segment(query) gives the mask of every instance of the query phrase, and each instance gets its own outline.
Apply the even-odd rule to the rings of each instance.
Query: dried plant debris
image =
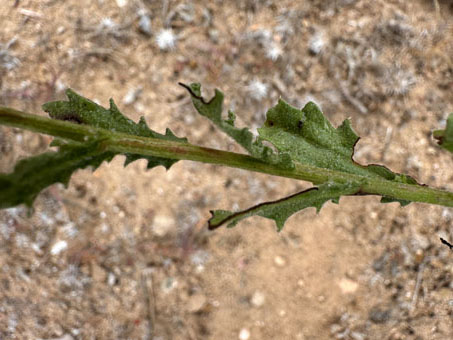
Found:
[[[165,20],[165,26],[169,28],[172,24],[172,22],[180,20],[186,24],[192,23],[193,22],[195,17],[195,13],[193,5],[191,2],[184,2],[186,3],[181,3],[174,8],[174,9],[169,12]]]
[[[374,34],[377,39],[374,43],[383,44],[391,44],[399,46],[407,45],[416,42],[415,36],[416,36],[415,32],[414,27],[407,23],[404,16],[398,16],[394,19],[391,19],[375,26],[375,32]]]
[[[99,46],[106,46],[111,47],[116,45],[119,43],[126,43],[131,38],[131,34],[130,30],[131,24],[130,22],[126,23],[118,23],[113,19],[109,17],[104,17],[96,24],[84,24],[82,20],[79,21],[77,29],[82,32],[87,32],[86,38],[94,42]]]
[[[20,63],[20,60],[12,53],[11,49],[17,41],[19,39],[16,37],[14,37],[4,44],[0,43],[0,67],[8,71],[12,70],[17,67]]]

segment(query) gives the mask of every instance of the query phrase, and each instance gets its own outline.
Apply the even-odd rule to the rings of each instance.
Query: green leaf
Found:
[[[294,162],[326,169],[339,171],[369,178],[379,178],[400,183],[413,184],[418,184],[411,176],[395,173],[383,166],[372,164],[364,166],[353,160],[354,148],[359,138],[353,130],[349,120],[345,120],[338,128],[334,128],[314,102],[308,102],[302,110],[297,109],[280,99],[277,105],[269,110],[263,127],[258,130],[260,138],[271,143],[281,152],[289,154]],[[396,200],[385,196],[382,202],[390,202],[397,201],[404,205],[410,203],[406,201]]]
[[[57,182],[67,185],[72,174],[76,170],[88,167],[96,168],[104,161],[109,161],[118,153],[105,150],[102,143],[110,138],[104,131],[119,132],[135,136],[148,137],[172,141],[187,142],[186,138],[178,138],[167,128],[165,136],[149,129],[143,117],[136,123],[124,116],[118,109],[114,102],[110,99],[110,108],[106,109],[68,89],[66,93],[69,100],[50,102],[43,105],[43,110],[49,113],[52,118],[90,126],[94,128],[105,129],[98,136],[88,138],[84,143],[65,140],[60,138],[54,140],[50,145],[59,147],[58,152],[49,152],[22,160],[17,164],[13,172],[9,174],[0,174],[0,209],[24,203],[28,206],[32,205],[34,200],[41,190]],[[147,159],[149,168],[161,165],[167,169],[178,160],[173,159],[128,153],[123,153],[126,157],[125,165],[140,158]]]
[[[207,101],[201,96],[201,85],[198,83],[192,83],[190,86],[180,83],[180,85],[187,89],[191,95],[194,106],[199,113],[210,120],[221,130],[232,138],[246,150],[248,151],[251,156],[261,159],[265,162],[281,166],[283,168],[290,169],[294,168],[294,164],[287,153],[276,153],[269,147],[264,145],[259,138],[258,140],[248,128],[239,128],[235,127],[235,114],[231,111],[228,112],[228,119],[222,119],[223,103],[224,96],[222,92],[216,89],[214,97]]]
[[[437,130],[433,131],[433,136],[441,147],[451,152],[453,152],[453,113],[451,114],[450,114],[447,120],[446,128],[443,130]]]
[[[222,210],[211,211],[212,216],[209,222],[209,228],[214,229],[226,223],[228,227],[234,227],[240,221],[248,217],[255,216],[259,216],[274,220],[276,224],[278,231],[281,231],[287,219],[296,212],[309,207],[315,207],[318,212],[326,201],[332,200],[336,203],[342,195],[352,195],[360,192],[360,184],[350,182],[343,184],[327,182],[318,187],[314,187],[282,199],[274,201],[262,203],[248,209],[238,212],[233,212]]]
[[[104,160],[109,161],[115,156],[112,152],[107,152],[102,150],[102,144],[98,142],[93,142],[82,146],[78,146],[69,144],[61,146],[58,152],[48,152],[21,160],[16,165],[13,172],[9,174],[0,174],[0,208],[5,208],[15,206],[23,203],[30,207],[40,191],[55,183],[63,183],[66,187],[73,172],[80,169],[90,166],[96,169]]]
[[[178,138],[168,128],[165,135],[160,134],[149,129],[143,117],[136,123],[122,114],[111,98],[110,101],[110,108],[106,109],[92,101],[85,98],[79,95],[69,88],[66,92],[69,101],[58,101],[46,103],[42,107],[44,111],[48,112],[50,117],[56,119],[70,121],[108,130],[114,132],[120,132],[137,136],[156,138],[166,140],[182,142],[187,142],[187,138]],[[145,156],[134,154],[126,154],[126,165],[138,159],[143,158],[148,159],[148,169],[160,165],[164,166],[167,169],[178,160],[163,158],[159,157]]]

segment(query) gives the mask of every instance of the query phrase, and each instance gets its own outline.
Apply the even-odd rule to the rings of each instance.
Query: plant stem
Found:
[[[107,150],[117,153],[129,153],[161,157],[182,160],[189,160],[226,166],[278,176],[308,181],[317,184],[329,181],[344,183],[348,181],[355,181],[363,183],[361,193],[366,194],[372,194],[390,197],[395,199],[427,203],[445,206],[453,207],[453,193],[446,191],[418,185],[407,184],[355,175],[297,163],[294,169],[286,169],[275,165],[269,164],[251,156],[198,146],[192,144],[130,135],[84,125],[61,121],[30,114],[5,107],[0,107],[0,124],[28,130],[82,143],[92,139],[103,140],[103,147]]]

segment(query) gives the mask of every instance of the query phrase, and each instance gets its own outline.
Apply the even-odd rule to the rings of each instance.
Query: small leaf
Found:
[[[262,203],[248,209],[238,212],[233,212],[222,210],[211,211],[212,216],[209,222],[209,229],[215,229],[226,223],[228,227],[233,227],[241,220],[255,215],[275,220],[278,231],[281,231],[287,219],[296,212],[309,207],[315,207],[318,212],[326,201],[331,200],[338,203],[340,196],[357,194],[360,190],[360,184],[352,183],[341,184],[328,182],[318,187],[314,187],[304,191],[276,201]]]
[[[453,113],[451,114],[450,114],[447,120],[446,128],[443,130],[437,130],[433,131],[433,136],[441,147],[451,152],[453,152]]]
[[[95,169],[104,161],[109,161],[114,157],[114,153],[103,151],[100,143],[94,142],[83,146],[67,145],[62,145],[58,152],[48,152],[21,160],[16,165],[13,172],[9,174],[0,174],[0,208],[6,208],[18,205],[23,203],[30,207],[38,194],[45,188],[55,183],[63,183],[66,187],[74,171],[88,167]]]
[[[149,129],[143,117],[136,123],[122,114],[111,98],[110,101],[110,108],[106,109],[92,101],[81,96],[69,88],[66,92],[69,101],[60,101],[50,102],[43,105],[43,110],[49,113],[50,117],[56,119],[70,121],[81,124],[89,125],[94,127],[106,129],[113,132],[119,132],[137,136],[148,137],[181,142],[187,142],[187,138],[178,138],[168,128],[165,135],[160,134]],[[148,169],[160,165],[167,169],[178,160],[176,160],[158,157],[138,155],[134,154],[126,154],[126,165],[140,158],[144,158],[148,160]]]
[[[216,89],[214,97],[207,101],[201,96],[201,85],[197,83],[190,84],[190,86],[180,83],[180,85],[187,89],[191,95],[193,103],[197,111],[203,116],[212,121],[215,125],[232,138],[246,150],[248,151],[251,156],[261,159],[266,162],[290,169],[295,167],[288,154],[284,153],[275,153],[270,147],[263,145],[260,139],[256,139],[252,132],[246,128],[241,129],[234,126],[235,114],[231,111],[228,112],[228,119],[222,119],[223,103],[224,96],[222,92]]]

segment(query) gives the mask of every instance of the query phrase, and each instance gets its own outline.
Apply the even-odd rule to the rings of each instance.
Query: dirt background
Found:
[[[68,189],[56,184],[42,193],[35,202],[35,211],[30,218],[22,207],[0,210],[0,339],[252,339],[453,339],[453,254],[438,238],[453,239],[453,210],[424,204],[380,204],[377,197],[342,198],[339,205],[328,203],[317,216],[313,208],[294,215],[279,234],[272,221],[257,217],[248,219],[233,229],[205,230],[210,209],[238,209],[296,192],[310,184],[181,160],[167,172],[161,167],[146,172],[144,160],[123,167],[124,158],[118,157],[94,172],[85,169],[74,174]],[[308,100],[316,101],[336,126],[349,117],[361,138],[354,158],[361,163],[383,163],[395,171],[407,173],[426,184],[453,190],[453,157],[435,146],[430,131],[441,126],[453,108],[453,1],[271,1],[162,1],[130,0],[2,1],[0,7],[0,104],[42,115],[41,103],[63,97],[68,86],[105,106],[112,97],[125,114],[135,120],[144,115],[151,128],[162,133],[168,127],[192,143],[239,152],[239,148],[195,112],[186,93],[176,82],[201,82],[208,97],[218,87],[226,94],[226,107],[236,111],[239,126],[260,127],[267,109],[281,97],[299,108]],[[0,171],[8,173],[19,158],[46,150],[51,138],[0,126]]]

